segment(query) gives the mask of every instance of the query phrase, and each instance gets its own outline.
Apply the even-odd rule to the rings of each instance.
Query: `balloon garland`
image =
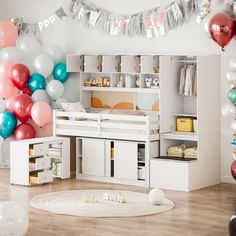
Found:
[[[64,63],[65,55],[63,51],[59,46],[53,45],[43,48],[36,38],[31,35],[18,36],[16,25],[11,22],[4,21],[0,21],[0,47],[4,47],[0,51],[0,137],[5,140],[13,136],[15,140],[19,140],[52,135],[52,105],[56,108],[60,106],[60,101],[69,100],[64,97],[64,83],[68,80],[70,75],[66,70],[66,64]],[[52,81],[46,82],[51,75],[54,77]],[[23,61],[23,63],[18,62]]]

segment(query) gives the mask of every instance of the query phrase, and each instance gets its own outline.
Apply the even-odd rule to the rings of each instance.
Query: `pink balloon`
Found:
[[[10,79],[11,71],[12,66],[14,65],[13,63],[9,61],[4,61],[6,62],[1,62],[0,65],[0,80],[9,79]]]
[[[31,124],[34,128],[36,133],[36,137],[49,137],[53,135],[53,123],[49,123],[45,125],[42,127],[40,127],[36,124],[35,123],[32,119],[28,120],[27,123]]]
[[[19,95],[20,91],[16,88],[15,87],[13,94],[10,98],[6,100],[6,109],[12,112],[13,111],[12,104],[13,106],[13,102],[16,96]]]
[[[0,80],[0,97],[7,99],[8,99],[13,96],[14,92],[15,92],[15,88],[13,83],[11,83],[13,82],[7,79],[2,79],[4,80]]]
[[[4,47],[11,46],[15,45],[18,37],[18,32],[17,28],[12,22],[8,21],[0,21],[0,46]]]
[[[42,127],[51,121],[52,111],[51,107],[45,102],[41,102],[43,101],[39,102],[36,102],[32,107],[31,112],[31,116],[34,122],[40,127]]]

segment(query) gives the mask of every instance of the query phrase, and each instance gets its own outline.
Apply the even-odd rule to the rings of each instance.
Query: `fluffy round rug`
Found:
[[[141,193],[128,191],[106,190],[73,190],[71,191],[66,191],[54,192],[40,195],[36,196],[30,201],[30,205],[35,208],[51,212],[53,213],[70,215],[88,217],[130,217],[150,215],[157,214],[171,209],[174,207],[174,203],[166,198],[162,205],[151,205],[148,200],[148,194]],[[127,203],[119,203],[111,201],[107,201],[103,199],[104,194],[107,194],[115,196],[117,194],[121,194],[125,199]],[[96,203],[91,202],[96,198]]]

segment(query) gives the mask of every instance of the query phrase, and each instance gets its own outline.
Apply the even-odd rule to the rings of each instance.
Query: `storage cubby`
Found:
[[[84,72],[102,72],[102,56],[100,55],[84,55]]]
[[[122,55],[121,58],[121,72],[124,73],[140,73],[141,71],[141,56],[135,55]]]
[[[75,72],[84,71],[84,57],[83,55],[79,55],[79,56],[76,54],[68,54],[66,58],[67,71],[70,72]]]
[[[121,56],[119,55],[103,55],[102,58],[102,72],[108,73],[119,72],[121,71]]]
[[[154,56],[148,55],[142,55],[141,58],[141,73],[159,73],[159,56],[152,55]]]
[[[11,164],[10,179],[12,184],[24,185],[28,186],[36,184],[41,184],[45,183],[52,182],[54,177],[63,179],[70,178],[70,142],[69,138],[49,137],[44,138],[38,138],[19,141],[15,141],[11,142],[11,146],[10,159]]]

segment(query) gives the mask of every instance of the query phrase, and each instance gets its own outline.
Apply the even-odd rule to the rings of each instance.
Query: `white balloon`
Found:
[[[51,75],[52,71],[53,71],[54,65],[53,60],[47,55],[42,55],[44,54],[37,56],[34,61],[34,65],[37,72],[41,74],[46,78]]]
[[[56,109],[62,109],[63,108],[61,104],[62,103],[68,103],[69,101],[70,100],[64,97],[62,97],[58,99],[54,102],[53,106],[54,104],[53,108]]]
[[[41,45],[37,40],[36,38],[32,36],[26,36],[28,35],[19,37],[17,41],[16,42],[16,47],[21,51],[30,54],[38,54],[42,53],[42,49]]]
[[[23,208],[14,202],[8,201],[4,202],[0,202],[0,226],[1,232],[0,230],[0,235],[5,236],[11,235],[14,236],[23,236],[27,231],[29,222],[28,215],[27,211]]]
[[[55,64],[59,64],[57,63],[64,62],[65,60],[65,53],[59,46],[55,45],[51,45],[44,48],[44,50],[45,54],[49,56],[53,59],[54,63]]]
[[[234,71],[235,73],[236,71],[236,58],[234,58],[230,60],[229,63],[230,69]]]
[[[54,100],[56,100],[60,98],[64,93],[64,86],[60,81],[56,80],[54,80],[50,81],[47,85],[46,90],[49,96]]]
[[[236,131],[236,120],[234,120],[231,124],[231,126],[232,130]]]
[[[162,190],[158,189],[152,189],[149,194],[149,202],[154,205],[158,205],[162,204],[165,198],[164,192]]]
[[[34,93],[33,93],[31,97],[34,103],[38,102],[43,101],[50,105],[50,98],[45,90],[41,89],[36,90]]]
[[[34,67],[34,62],[35,58],[39,55],[38,54],[24,53],[22,53],[22,64],[26,65],[29,70],[30,70],[30,74],[36,73],[37,72],[35,66]]]
[[[20,63],[21,61],[21,57],[20,53],[18,49],[14,47],[6,47],[2,49],[1,48],[0,55],[0,61],[10,61],[14,63]]]
[[[231,115],[231,116],[235,115],[236,110],[235,109],[235,105],[231,104],[224,104],[221,109],[221,113],[223,117],[226,117]]]
[[[227,74],[226,72],[226,77],[228,82],[233,85],[236,84],[236,72],[228,72]]]

